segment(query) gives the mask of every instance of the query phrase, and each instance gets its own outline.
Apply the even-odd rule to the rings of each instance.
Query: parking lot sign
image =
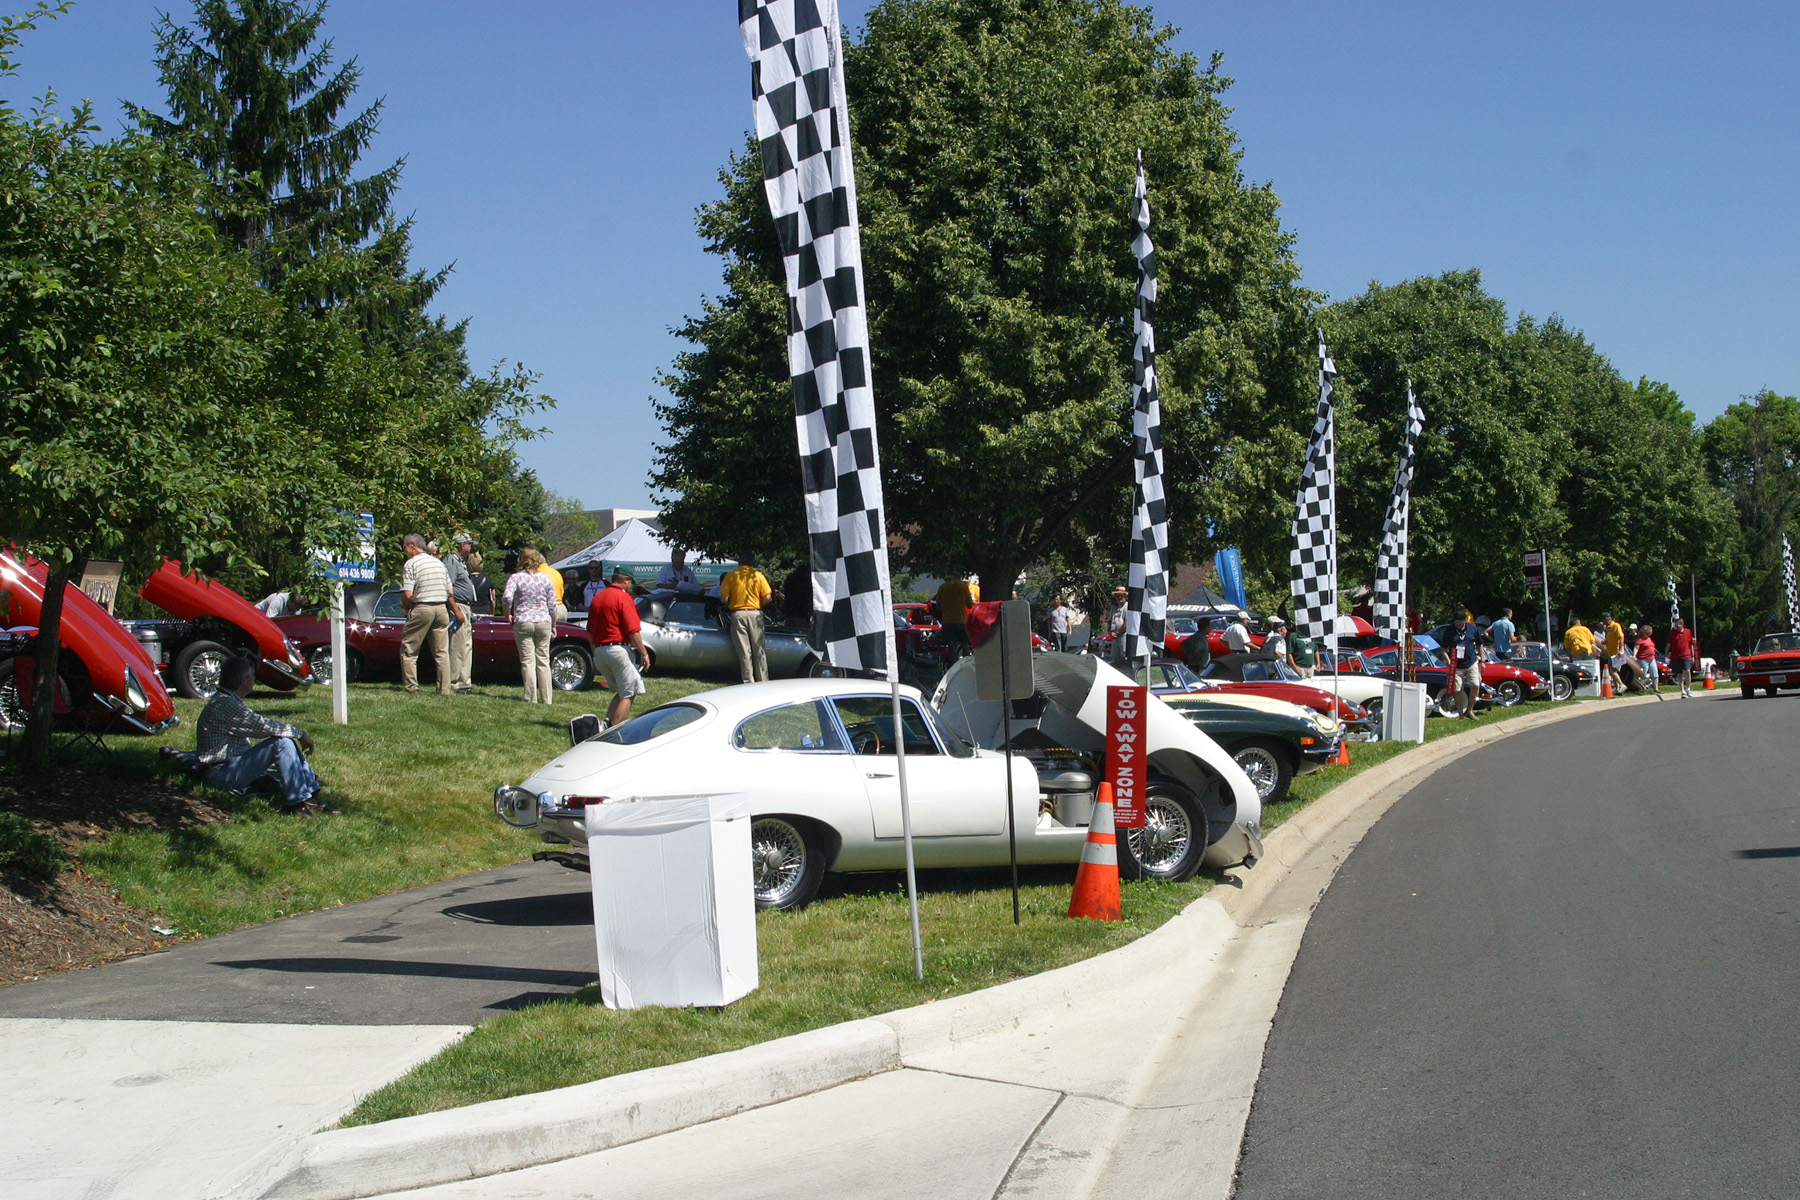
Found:
[[[1525,578],[1528,586],[1535,588],[1540,588],[1544,585],[1546,550],[1535,550],[1524,553],[1523,557]]]

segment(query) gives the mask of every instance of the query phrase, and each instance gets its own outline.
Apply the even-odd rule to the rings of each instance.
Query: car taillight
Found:
[[[571,810],[583,809],[591,804],[596,805],[607,802],[607,798],[602,796],[586,796],[570,795],[564,797],[562,802],[565,807]]]

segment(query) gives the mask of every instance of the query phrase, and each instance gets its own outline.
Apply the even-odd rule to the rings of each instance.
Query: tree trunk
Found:
[[[61,653],[60,628],[66,588],[71,581],[78,582],[85,570],[87,556],[79,552],[72,560],[49,573],[35,646],[30,715],[21,745],[20,762],[28,770],[41,768],[48,754],[53,723]]]

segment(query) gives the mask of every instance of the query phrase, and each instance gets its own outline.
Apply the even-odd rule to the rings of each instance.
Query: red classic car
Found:
[[[1441,650],[1415,646],[1415,679],[1425,685],[1438,714],[1452,717],[1458,710],[1454,695],[1446,690],[1449,668]],[[1509,702],[1503,699],[1494,683],[1489,682],[1491,668],[1494,678],[1503,683],[1510,681],[1523,691],[1547,693],[1547,687],[1536,673],[1484,662],[1482,690],[1476,701],[1477,708],[1497,704],[1509,707]],[[1347,653],[1340,656],[1346,673],[1358,673],[1396,680],[1400,678],[1400,648],[1392,643],[1353,654]],[[1328,666],[1322,662],[1319,670],[1321,674],[1330,674]],[[1511,704],[1519,703],[1519,698],[1512,699]]]
[[[1752,653],[1737,659],[1737,676],[1743,698],[1751,698],[1758,687],[1762,688],[1766,696],[1774,697],[1782,688],[1800,689],[1800,633],[1789,632],[1762,635]]]
[[[219,674],[228,656],[247,657],[258,663],[257,681],[282,691],[313,683],[306,661],[298,649],[269,618],[233,589],[199,574],[185,574],[179,561],[165,560],[139,590],[140,597],[171,613],[175,619],[132,620],[123,623],[176,690],[189,698],[206,699],[217,690]]]
[[[1264,662],[1246,664],[1257,677],[1240,682],[1218,677],[1211,667],[1197,675],[1182,662],[1161,658],[1154,663],[1157,682],[1152,685],[1161,694],[1177,694],[1183,692],[1253,695],[1282,701],[1335,716],[1355,736],[1367,736],[1375,727],[1364,707],[1351,700],[1315,686],[1275,675],[1277,664]],[[1141,682],[1144,678],[1141,666],[1137,673]]]
[[[405,621],[400,590],[380,591],[373,583],[346,588],[346,645],[349,657],[348,678],[398,678],[402,635]],[[510,624],[504,617],[477,615],[473,618],[471,675],[478,677],[494,677],[516,682],[520,679],[517,647]],[[562,622],[555,624],[550,656],[552,681],[559,691],[586,689],[594,680],[592,651],[583,627]],[[329,612],[316,612],[278,618],[274,623],[289,640],[298,645],[317,682],[329,682],[333,672]],[[429,654],[420,654],[421,679],[431,678],[435,669]]]
[[[59,682],[55,706],[59,723],[153,734],[178,722],[172,702],[142,646],[102,608],[72,584],[66,588],[60,626]],[[0,642],[0,727],[23,724],[29,710],[35,664],[33,644],[44,601],[49,568],[39,560],[27,559],[25,563],[0,552],[0,611],[8,628]]]

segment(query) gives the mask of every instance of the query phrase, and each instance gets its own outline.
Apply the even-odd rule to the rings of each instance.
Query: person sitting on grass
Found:
[[[336,812],[321,801],[322,785],[304,757],[316,748],[312,738],[300,728],[256,713],[244,703],[254,684],[256,665],[246,657],[228,657],[220,674],[220,687],[203,710],[197,722],[197,757],[205,784],[241,795],[263,778],[273,776],[284,796],[286,812],[308,817]]]

